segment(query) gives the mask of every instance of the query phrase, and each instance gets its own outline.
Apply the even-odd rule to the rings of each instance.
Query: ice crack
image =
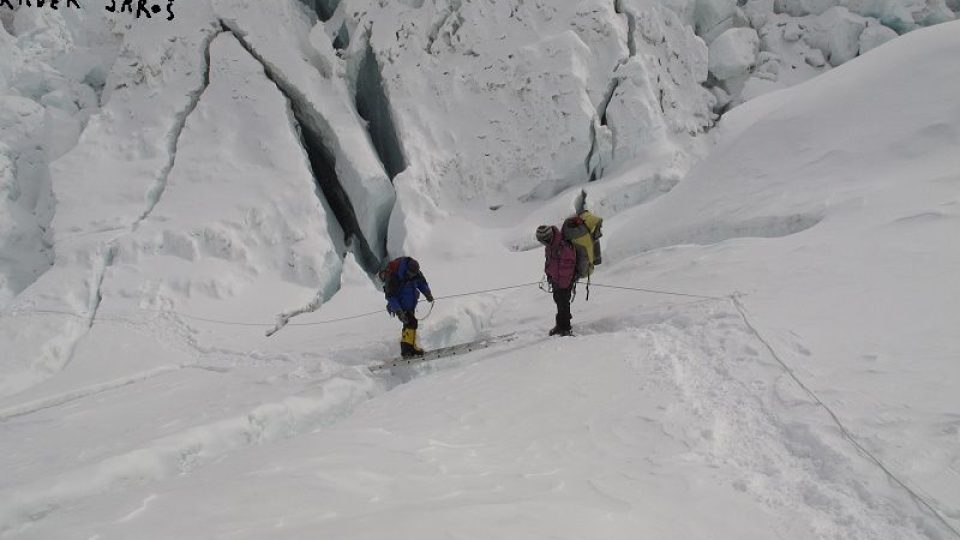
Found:
[[[262,65],[266,77],[275,84],[290,105],[293,116],[292,121],[300,137],[303,148],[310,164],[315,183],[327,201],[335,218],[345,233],[345,241],[351,246],[359,264],[368,271],[375,272],[380,267],[380,260],[371,247],[361,228],[355,209],[336,171],[336,158],[324,141],[321,128],[317,125],[319,114],[295,85],[284,79],[281,72],[256,51],[241,31],[233,27],[231,22],[222,19],[221,23],[233,34],[244,49],[257,61]]]
[[[360,115],[367,123],[367,129],[374,148],[389,177],[393,179],[408,166],[394,122],[379,63],[371,46],[368,44],[367,51],[361,64],[356,87],[356,106]]]
[[[160,200],[166,188],[169,176],[175,164],[180,138],[184,130],[188,118],[197,107],[203,95],[210,83],[210,48],[214,39],[226,30],[222,25],[217,31],[210,34],[204,39],[203,48],[204,59],[203,76],[201,83],[197,89],[190,93],[187,105],[181,112],[176,115],[175,122],[168,139],[168,150],[169,156],[168,161],[160,171],[154,184],[147,193],[147,207],[144,211],[131,226],[131,231],[135,231],[139,226],[152,212]]]

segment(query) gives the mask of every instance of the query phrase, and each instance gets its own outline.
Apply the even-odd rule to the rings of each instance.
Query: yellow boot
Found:
[[[416,345],[416,338],[417,330],[409,328],[405,328],[402,332],[401,347],[401,356],[405,358],[423,355],[424,351]]]

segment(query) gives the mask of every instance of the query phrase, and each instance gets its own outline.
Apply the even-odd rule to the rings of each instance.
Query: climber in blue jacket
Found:
[[[403,324],[401,339],[401,356],[407,358],[424,355],[424,351],[416,343],[418,323],[416,318],[415,311],[421,292],[429,303],[434,301],[428,282],[421,271],[418,261],[411,257],[399,257],[389,262],[386,266],[378,275],[383,284],[383,288],[387,302],[387,310],[390,315],[398,317]]]

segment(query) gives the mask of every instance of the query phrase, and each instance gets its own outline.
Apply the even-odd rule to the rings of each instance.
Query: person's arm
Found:
[[[424,295],[427,300],[428,301],[433,303],[434,299],[427,281],[421,272],[418,278],[416,283],[417,287]]]

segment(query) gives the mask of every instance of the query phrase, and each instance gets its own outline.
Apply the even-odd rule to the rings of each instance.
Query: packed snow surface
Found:
[[[486,2],[428,0],[258,3],[193,2],[168,24],[1,8],[0,110],[0,409],[0,538],[739,538],[949,539],[960,536],[960,281],[960,71],[960,24],[953,19],[957,2],[720,1]],[[586,206],[604,218],[604,262],[573,304],[575,338],[548,338],[554,303],[536,287],[544,260],[532,230],[567,216],[586,193]],[[421,308],[420,343],[430,348],[507,335],[480,352],[375,374],[367,367],[397,354],[399,331],[369,273],[386,253],[416,255],[439,301]]]

